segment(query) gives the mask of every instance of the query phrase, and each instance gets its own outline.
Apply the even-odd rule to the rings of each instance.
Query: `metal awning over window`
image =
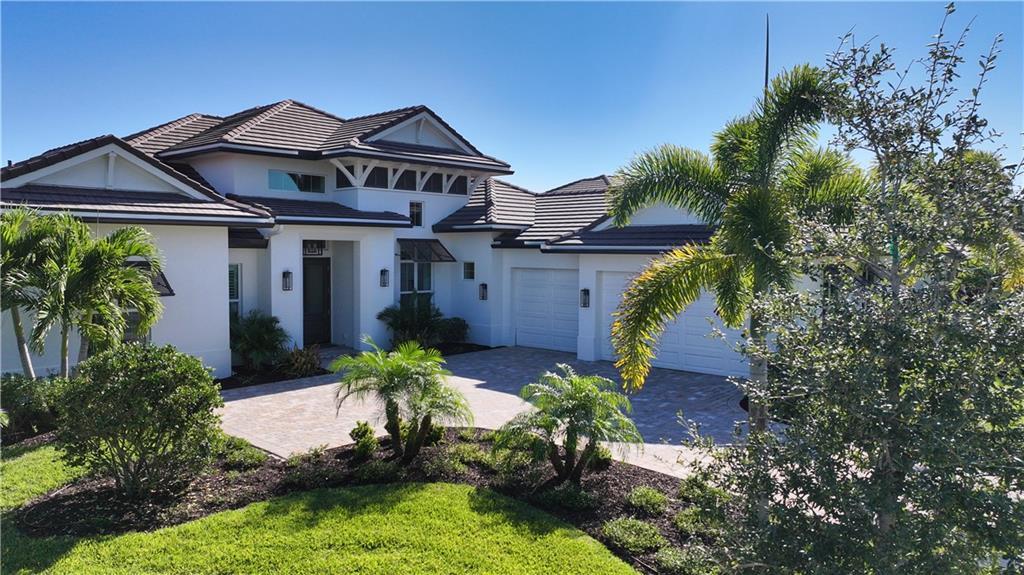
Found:
[[[152,285],[154,289],[160,297],[170,296],[174,296],[175,294],[163,272],[158,272],[152,276]],[[140,268],[148,271],[150,267],[149,263],[144,261],[129,261],[125,263],[129,266]]]
[[[452,262],[456,261],[449,251],[443,246],[439,240],[433,239],[398,239],[400,260],[419,262]]]

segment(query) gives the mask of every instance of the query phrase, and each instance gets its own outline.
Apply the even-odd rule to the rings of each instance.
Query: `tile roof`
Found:
[[[473,231],[484,231],[514,227],[525,228],[533,224],[536,195],[524,189],[494,178],[489,178],[476,187],[466,205],[441,220],[432,227],[434,232]]]
[[[228,219],[242,223],[249,221],[258,226],[266,218],[253,210],[240,207],[232,203],[194,199],[178,193],[104,189],[31,184],[15,188],[3,188],[0,203],[4,206],[26,205],[43,211],[65,211],[95,213],[98,220],[107,215],[112,217],[145,216],[157,219],[162,215],[176,219],[184,216],[206,219]]]
[[[551,241],[542,247],[542,251],[570,251],[590,252],[604,250],[622,253],[660,253],[682,245],[707,243],[714,232],[714,227],[703,225],[682,224],[673,225],[628,226],[620,228],[612,227],[601,229],[587,228]]]
[[[131,145],[151,155],[187,140],[220,124],[225,119],[215,116],[200,114],[192,114],[121,138]]]
[[[534,222],[529,228],[517,234],[509,234],[496,240],[499,247],[521,247],[527,245],[534,245],[573,233],[596,222],[607,214],[607,204],[605,193],[611,180],[605,176],[598,177],[582,179],[548,191],[536,196]]]
[[[337,225],[374,225],[394,227],[411,227],[411,222],[407,216],[393,212],[373,211],[361,211],[335,202],[314,200],[297,200],[266,197],[228,195],[230,199],[269,211],[279,223],[325,223]]]

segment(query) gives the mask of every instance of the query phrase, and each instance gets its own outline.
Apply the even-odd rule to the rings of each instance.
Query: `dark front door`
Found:
[[[303,269],[304,345],[331,343],[330,267],[330,258],[304,258]]]

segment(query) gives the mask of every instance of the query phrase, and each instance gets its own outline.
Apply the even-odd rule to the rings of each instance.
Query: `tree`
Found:
[[[889,48],[847,43],[830,58],[830,72],[842,90],[827,111],[837,127],[837,142],[847,149],[866,149],[873,158],[872,182],[844,226],[812,217],[801,223],[802,269],[821,280],[821,288],[800,296],[775,291],[753,304],[775,337],[772,346],[751,346],[749,352],[772,366],[774,376],[750,388],[751,397],[786,416],[779,436],[764,434],[744,445],[714,451],[718,459],[705,471],[735,496],[734,518],[719,545],[728,563],[801,573],[994,573],[1001,558],[1009,572],[1022,568],[1024,549],[1024,389],[1024,302],[1021,193],[1012,184],[1017,171],[991,152],[981,151],[993,134],[978,113],[983,86],[994,67],[998,43],[980,60],[980,77],[966,98],[957,95],[965,38],[947,39],[944,24],[929,47],[929,56],[897,70]],[[759,521],[757,502],[767,502],[767,521]],[[910,68],[924,70],[923,76],[907,73]]]
[[[393,454],[405,463],[411,462],[419,452],[435,421],[467,422],[473,420],[466,401],[459,392],[448,385],[444,378],[451,373],[443,368],[444,360],[437,350],[423,348],[415,341],[401,343],[391,352],[384,351],[367,336],[362,340],[372,348],[355,356],[341,356],[332,363],[331,369],[343,375],[336,394],[336,406],[339,410],[348,398],[364,399],[372,397],[384,405],[385,428],[389,435]],[[403,444],[402,417],[408,418],[410,424]]]
[[[30,270],[35,263],[38,252],[36,248],[42,241],[41,227],[38,223],[36,213],[24,208],[15,208],[3,212],[0,225],[0,268],[2,268],[2,293],[0,299],[3,311],[10,311],[13,328],[22,366],[22,373],[32,379],[36,377],[21,314],[22,309],[31,310],[34,306],[37,293],[32,284]]]
[[[559,364],[558,368],[563,374],[547,372],[536,382],[523,387],[519,395],[535,409],[521,413],[502,427],[497,436],[496,447],[514,447],[526,442],[532,447],[536,460],[547,459],[555,469],[557,480],[579,482],[602,441],[634,444],[642,442],[642,438],[634,423],[627,415],[631,410],[630,399],[617,391],[615,382],[599,376],[577,374],[569,365]],[[563,447],[560,453],[558,443],[560,439]]]
[[[113,345],[120,342],[126,328],[126,312],[132,309],[138,316],[140,330],[146,330],[156,322],[163,310],[158,295],[152,286],[152,276],[162,268],[159,253],[149,233],[141,227],[129,226],[115,230],[103,238],[94,239],[88,225],[65,213],[41,217],[44,239],[39,246],[40,254],[31,271],[34,284],[41,287],[35,306],[36,318],[32,333],[32,346],[41,354],[46,337],[53,327],[59,326],[61,346],[61,376],[66,378],[70,371],[70,353],[68,349],[71,329],[77,328],[87,346],[90,341],[102,345]]]
[[[802,65],[776,77],[753,113],[730,123],[715,136],[711,156],[692,150],[668,145],[638,156],[618,173],[618,182],[611,187],[611,213],[617,225],[627,225],[631,216],[645,206],[660,203],[691,212],[716,229],[709,244],[680,247],[652,261],[626,289],[612,328],[612,340],[619,358],[616,364],[628,389],[640,389],[648,372],[657,340],[667,322],[673,320],[706,289],[715,292],[718,314],[727,325],[740,326],[749,315],[748,336],[752,342],[764,342],[766,335],[763,319],[750,312],[750,303],[774,287],[789,288],[796,277],[792,257],[799,249],[794,221],[801,215],[816,214],[835,219],[848,217],[851,200],[859,194],[863,180],[840,153],[812,149],[815,124],[822,119],[831,88],[823,71]],[[751,430],[764,430],[767,419],[760,406],[750,402]],[[750,381],[764,382],[768,368],[763,360],[751,359]]]

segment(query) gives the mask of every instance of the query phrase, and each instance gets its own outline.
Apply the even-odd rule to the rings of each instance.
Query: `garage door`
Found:
[[[723,327],[714,312],[714,296],[705,293],[674,321],[667,325],[664,333],[659,341],[655,360],[651,363],[658,367],[729,376],[745,376],[749,372],[744,358],[732,348],[740,339],[740,331]],[[612,314],[619,304],[621,296],[630,278],[630,274],[614,272],[601,272],[600,277],[600,308],[602,346],[601,351],[602,359],[616,360],[610,341]],[[712,325],[722,330],[727,337],[724,341],[712,334]]]
[[[571,352],[577,351],[578,319],[578,272],[574,270],[542,269],[513,269],[513,309],[515,332],[515,345]]]

